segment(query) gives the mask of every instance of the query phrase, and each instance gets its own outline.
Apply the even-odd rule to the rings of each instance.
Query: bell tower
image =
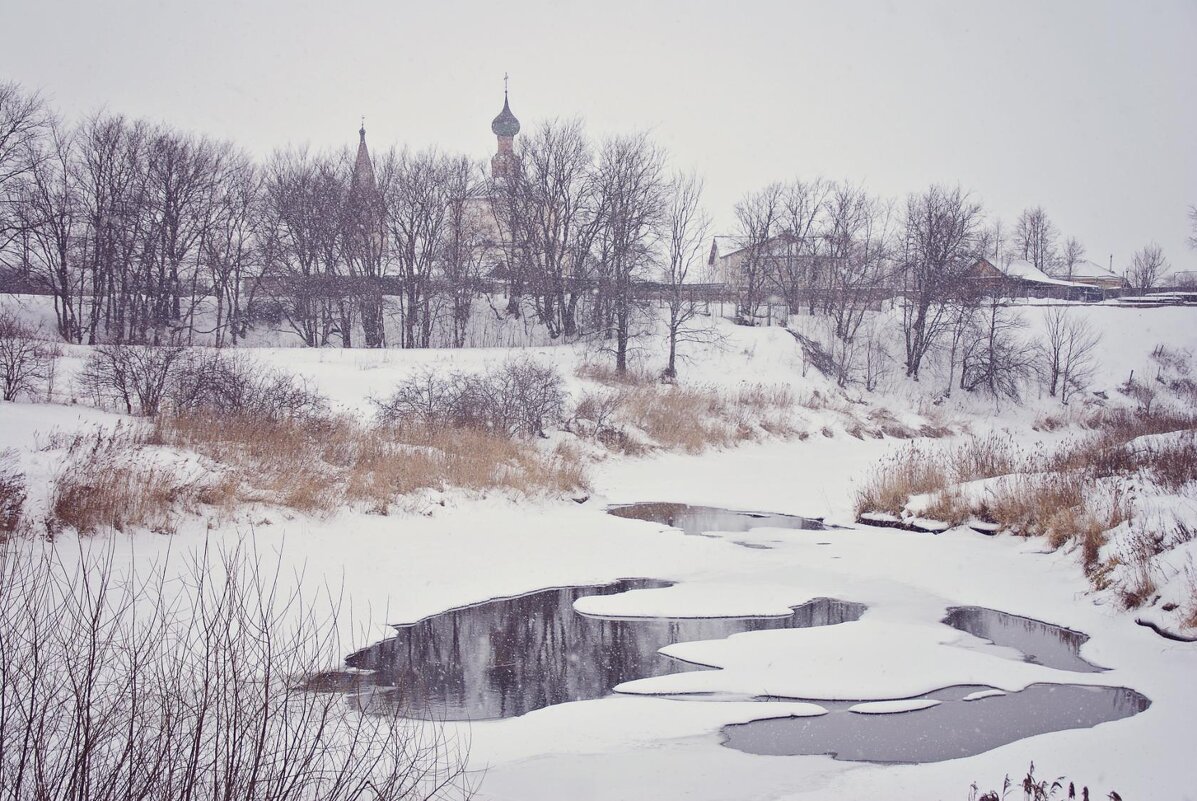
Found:
[[[492,131],[497,137],[497,151],[491,160],[491,169],[492,177],[496,179],[504,179],[512,176],[516,166],[516,158],[514,152],[514,136],[520,132],[520,122],[510,110],[508,95],[508,76],[504,74],[504,102],[502,110],[499,115],[494,118],[491,125]]]

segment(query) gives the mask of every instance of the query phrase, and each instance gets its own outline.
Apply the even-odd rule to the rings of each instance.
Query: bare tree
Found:
[[[81,245],[82,265],[88,277],[87,298],[87,344],[96,344],[106,337],[121,343],[133,339],[139,330],[138,315],[144,308],[147,286],[137,249],[145,243],[148,226],[146,214],[146,151],[154,132],[142,122],[130,123],[122,117],[97,115],[86,120],[78,130],[76,177],[87,240]]]
[[[215,316],[213,330],[215,345],[235,344],[246,336],[255,298],[260,288],[268,256],[263,245],[261,230],[264,215],[261,174],[244,153],[234,151],[225,155],[217,182],[215,206],[209,232],[204,243],[203,258],[215,303]]]
[[[578,306],[592,282],[593,249],[603,214],[594,178],[593,151],[580,120],[554,121],[544,123],[522,140],[513,174],[492,182],[497,220],[510,246],[508,269],[509,293],[507,313],[517,317],[525,294],[530,298],[536,316],[552,338],[573,337],[579,333]]]
[[[835,186],[820,178],[808,182],[797,180],[784,187],[782,199],[782,218],[779,225],[784,234],[771,249],[772,257],[767,265],[766,280],[768,287],[785,299],[788,314],[796,314],[805,300],[810,313],[814,313],[820,298],[819,288],[822,283],[825,297],[830,279],[828,261],[821,252],[824,239],[825,218],[829,201],[835,197]]]
[[[900,265],[904,294],[902,325],[905,344],[906,375],[917,380],[923,360],[951,323],[951,303],[961,297],[967,285],[965,277],[974,260],[981,210],[959,187],[953,189],[933,186],[925,192],[908,198],[903,222],[904,234]]]
[[[996,266],[1004,266],[1008,261],[1008,252],[1009,248],[1008,233],[1002,221],[998,219],[980,229],[977,236],[977,248],[978,256],[988,259]]]
[[[170,328],[184,328],[187,341],[191,341],[194,330],[194,315],[199,301],[199,264],[211,227],[217,199],[221,162],[231,151],[207,140],[160,129],[148,143],[146,155],[145,214],[147,219],[143,243],[135,260],[145,278],[140,289],[143,296],[136,305],[137,319],[130,341],[160,343]]]
[[[1019,257],[1031,263],[1038,269],[1046,273],[1053,272],[1058,261],[1057,244],[1059,234],[1054,224],[1050,221],[1042,207],[1036,207],[1023,211],[1015,225],[1014,234],[1014,248]]]
[[[86,239],[84,211],[75,174],[76,153],[73,134],[55,122],[46,139],[44,156],[37,160],[21,195],[18,211],[30,245],[23,258],[26,270],[36,283],[47,291],[53,300],[59,335],[68,342],[82,343],[87,312],[85,296],[88,280],[82,243]]]
[[[1065,405],[1076,392],[1083,391],[1091,379],[1096,366],[1097,351],[1101,338],[1086,319],[1077,315],[1074,311],[1055,306],[1047,312],[1045,319],[1045,338],[1037,346],[1037,362],[1039,374],[1051,397],[1059,396]]]
[[[1191,206],[1189,212],[1189,216],[1191,223],[1191,232],[1188,240],[1190,247],[1197,249],[1197,206]]]
[[[776,183],[748,195],[736,204],[735,211],[738,226],[737,243],[740,249],[733,257],[737,263],[733,279],[737,295],[737,315],[741,322],[751,325],[755,323],[760,307],[764,301],[773,264],[779,248],[784,252],[789,246],[784,235],[785,189],[782,184]]]
[[[1150,243],[1135,253],[1126,276],[1127,281],[1136,291],[1145,292],[1152,290],[1159,285],[1169,269],[1169,264],[1163,253],[1162,248],[1156,243]]]
[[[270,255],[269,276],[272,292],[291,328],[308,347],[320,347],[328,344],[332,336],[339,332],[344,345],[348,346],[344,286],[338,279],[342,262],[343,231],[341,210],[346,189],[342,173],[331,156],[314,156],[304,149],[275,152],[267,168],[265,182],[264,249]]]
[[[479,167],[465,156],[448,160],[445,172],[448,200],[447,216],[440,259],[441,271],[449,297],[451,326],[450,341],[453,347],[464,347],[471,320],[474,300],[481,289],[483,266],[490,250],[485,213],[479,203],[484,193],[485,186],[479,179]]]
[[[1075,237],[1071,237],[1066,240],[1061,256],[1060,262],[1062,270],[1062,277],[1072,281],[1075,268],[1084,258],[1086,254],[1086,250],[1083,244],[1078,241]]]
[[[403,151],[396,157],[393,176],[389,182],[386,203],[394,255],[402,282],[402,345],[409,348],[429,346],[435,321],[434,294],[438,267],[445,252],[445,243],[449,231],[456,187],[451,185],[449,175],[453,168],[452,160],[434,151],[415,153]]]
[[[22,395],[33,397],[43,396],[52,384],[58,349],[51,343],[44,340],[36,329],[23,323],[12,313],[0,311],[0,397],[5,401],[13,401]]]
[[[967,332],[962,354],[960,387],[967,391],[985,390],[992,397],[1016,400],[1020,397],[1023,383],[1033,363],[1031,351],[1017,334],[1025,327],[1025,321],[995,294],[989,296],[972,317],[972,323]]]
[[[823,307],[832,323],[834,354],[840,368],[837,375],[842,386],[854,375],[857,352],[857,336],[868,310],[880,301],[881,291],[891,276],[894,239],[892,204],[870,195],[861,187],[843,184],[834,188],[826,204],[826,226],[821,238],[826,244],[825,258],[814,260],[822,264],[824,291]]]
[[[4,256],[8,243],[21,229],[16,209],[20,185],[35,166],[42,151],[41,140],[47,135],[52,119],[41,97],[36,93],[25,92],[18,83],[0,81],[0,260]]]
[[[700,206],[704,182],[695,173],[675,175],[670,187],[670,197],[666,223],[666,244],[667,250],[664,274],[666,294],[668,357],[663,376],[669,380],[677,376],[676,362],[680,343],[709,339],[710,327],[698,327],[693,324],[700,313],[700,306],[690,286],[694,268],[702,265],[705,254],[705,245],[709,235],[710,222]]]
[[[600,239],[598,265],[607,291],[605,300],[609,303],[615,344],[616,372],[626,374],[630,341],[633,335],[634,317],[637,308],[634,281],[645,277],[656,256],[667,206],[667,189],[664,177],[664,152],[650,141],[645,133],[609,138],[601,148],[594,180],[602,214],[598,235]]]

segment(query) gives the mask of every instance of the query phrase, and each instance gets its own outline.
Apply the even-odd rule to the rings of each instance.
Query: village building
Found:
[[[1050,276],[1026,260],[1017,259],[1004,263],[986,258],[976,260],[966,275],[980,295],[1078,301],[1099,301],[1105,298],[1105,291],[1095,284],[1067,280]]]
[[[1066,280],[1099,287],[1109,294],[1117,294],[1127,289],[1127,283],[1126,279],[1104,266],[1090,260],[1083,259],[1073,264],[1070,270],[1067,266],[1062,268],[1061,272],[1057,277]]]

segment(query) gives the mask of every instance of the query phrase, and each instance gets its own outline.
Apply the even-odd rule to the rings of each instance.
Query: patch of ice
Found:
[[[902,713],[920,710],[938,706],[941,702],[935,699],[921,698],[914,699],[902,699],[887,701],[877,701],[858,704],[849,708],[850,713],[867,714],[873,715]]]

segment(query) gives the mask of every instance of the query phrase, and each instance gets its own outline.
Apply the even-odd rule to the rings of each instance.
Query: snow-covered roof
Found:
[[[1073,278],[1081,279],[1088,278],[1093,279],[1120,280],[1120,277],[1106,267],[1087,259],[1082,259],[1073,265],[1071,274]]]
[[[1038,284],[1093,289],[1093,285],[1054,278],[1048,275],[1028,261],[1018,259],[1010,262],[1004,266],[997,265],[999,269],[1009,277]]]

